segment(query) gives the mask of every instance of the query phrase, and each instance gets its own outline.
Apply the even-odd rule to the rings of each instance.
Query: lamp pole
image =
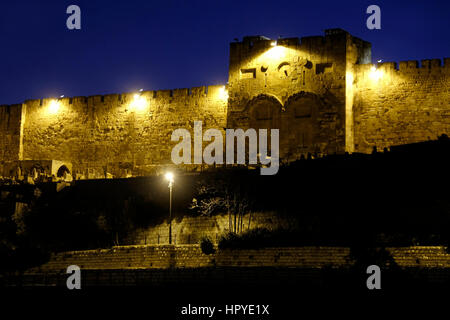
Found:
[[[172,244],[172,195],[174,178],[173,174],[171,172],[167,172],[165,176],[166,178],[169,182],[169,224],[169,244]]]
[[[170,180],[169,185],[169,195],[170,193],[169,200],[169,244],[172,244],[172,194],[173,184],[173,180]]]

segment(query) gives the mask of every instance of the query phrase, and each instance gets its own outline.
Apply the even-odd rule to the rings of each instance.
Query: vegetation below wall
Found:
[[[229,215],[230,229],[234,234],[223,237],[222,247],[292,246],[313,245],[342,246],[366,248],[380,246],[427,245],[448,245],[450,237],[450,200],[445,184],[449,179],[450,142],[444,136],[441,140],[395,148],[390,151],[365,155],[359,154],[330,156],[318,159],[305,159],[281,168],[278,174],[273,176],[261,176],[258,169],[230,168],[206,172],[196,175],[177,174],[174,186],[174,220],[183,216],[214,215],[220,213]],[[162,176],[142,178],[78,181],[64,188],[51,182],[33,185],[12,183],[4,180],[0,188],[0,268],[6,269],[35,263],[49,252],[107,247],[119,244],[133,230],[162,223],[168,218],[168,185]],[[273,230],[272,226],[252,231],[242,227],[242,218],[246,213],[272,211],[292,221],[290,230]]]

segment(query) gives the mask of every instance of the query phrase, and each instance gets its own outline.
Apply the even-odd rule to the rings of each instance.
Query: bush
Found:
[[[214,244],[210,238],[205,236],[205,237],[202,238],[200,242],[200,246],[203,253],[207,255],[216,253],[215,252]]]

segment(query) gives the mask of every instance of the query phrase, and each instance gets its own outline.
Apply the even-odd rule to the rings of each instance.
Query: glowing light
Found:
[[[373,66],[370,71],[369,75],[370,79],[374,81],[378,81],[383,75],[383,72],[375,67],[376,66]]]
[[[353,85],[354,77],[352,72],[346,72],[346,83],[347,87],[351,87]]]
[[[55,114],[59,111],[60,107],[60,103],[59,102],[55,100],[51,100],[48,107],[48,113],[51,114]]]
[[[166,180],[170,181],[168,182],[172,184],[174,180],[174,176],[172,172],[167,172],[165,175]]]
[[[134,111],[141,111],[145,110],[147,106],[147,102],[145,98],[146,97],[141,96],[141,94],[134,94],[133,99],[133,100],[130,104],[130,109]]]
[[[228,100],[228,92],[225,86],[224,86],[220,87],[220,88],[218,92],[218,98],[221,100]]]
[[[272,60],[279,60],[285,56],[286,54],[286,48],[277,45],[272,47],[265,53],[265,57],[266,57]]]
[[[271,46],[274,46],[272,47],[277,46],[277,41],[272,41],[271,44]]]

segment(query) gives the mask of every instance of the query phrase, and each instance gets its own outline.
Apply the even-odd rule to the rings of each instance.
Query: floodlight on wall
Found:
[[[133,95],[133,99],[130,104],[130,107],[132,111],[143,111],[146,109],[147,105],[147,101],[145,97],[143,96],[142,95],[143,89],[140,89],[138,93],[136,93]]]
[[[48,106],[48,113],[50,114],[54,114],[58,113],[58,112],[60,108],[60,102],[57,100],[53,100],[55,99],[51,100]]]
[[[382,78],[383,74],[383,72],[375,67],[376,66],[372,66],[372,68],[370,70],[369,76],[371,80],[376,81],[377,81]]]
[[[271,47],[264,55],[265,57],[270,59],[274,63],[285,57],[286,53],[286,48],[282,46],[280,46],[276,44],[276,45]]]
[[[218,99],[225,101],[227,101],[229,96],[228,97],[228,92],[226,88],[226,86],[221,86],[218,91]]]

